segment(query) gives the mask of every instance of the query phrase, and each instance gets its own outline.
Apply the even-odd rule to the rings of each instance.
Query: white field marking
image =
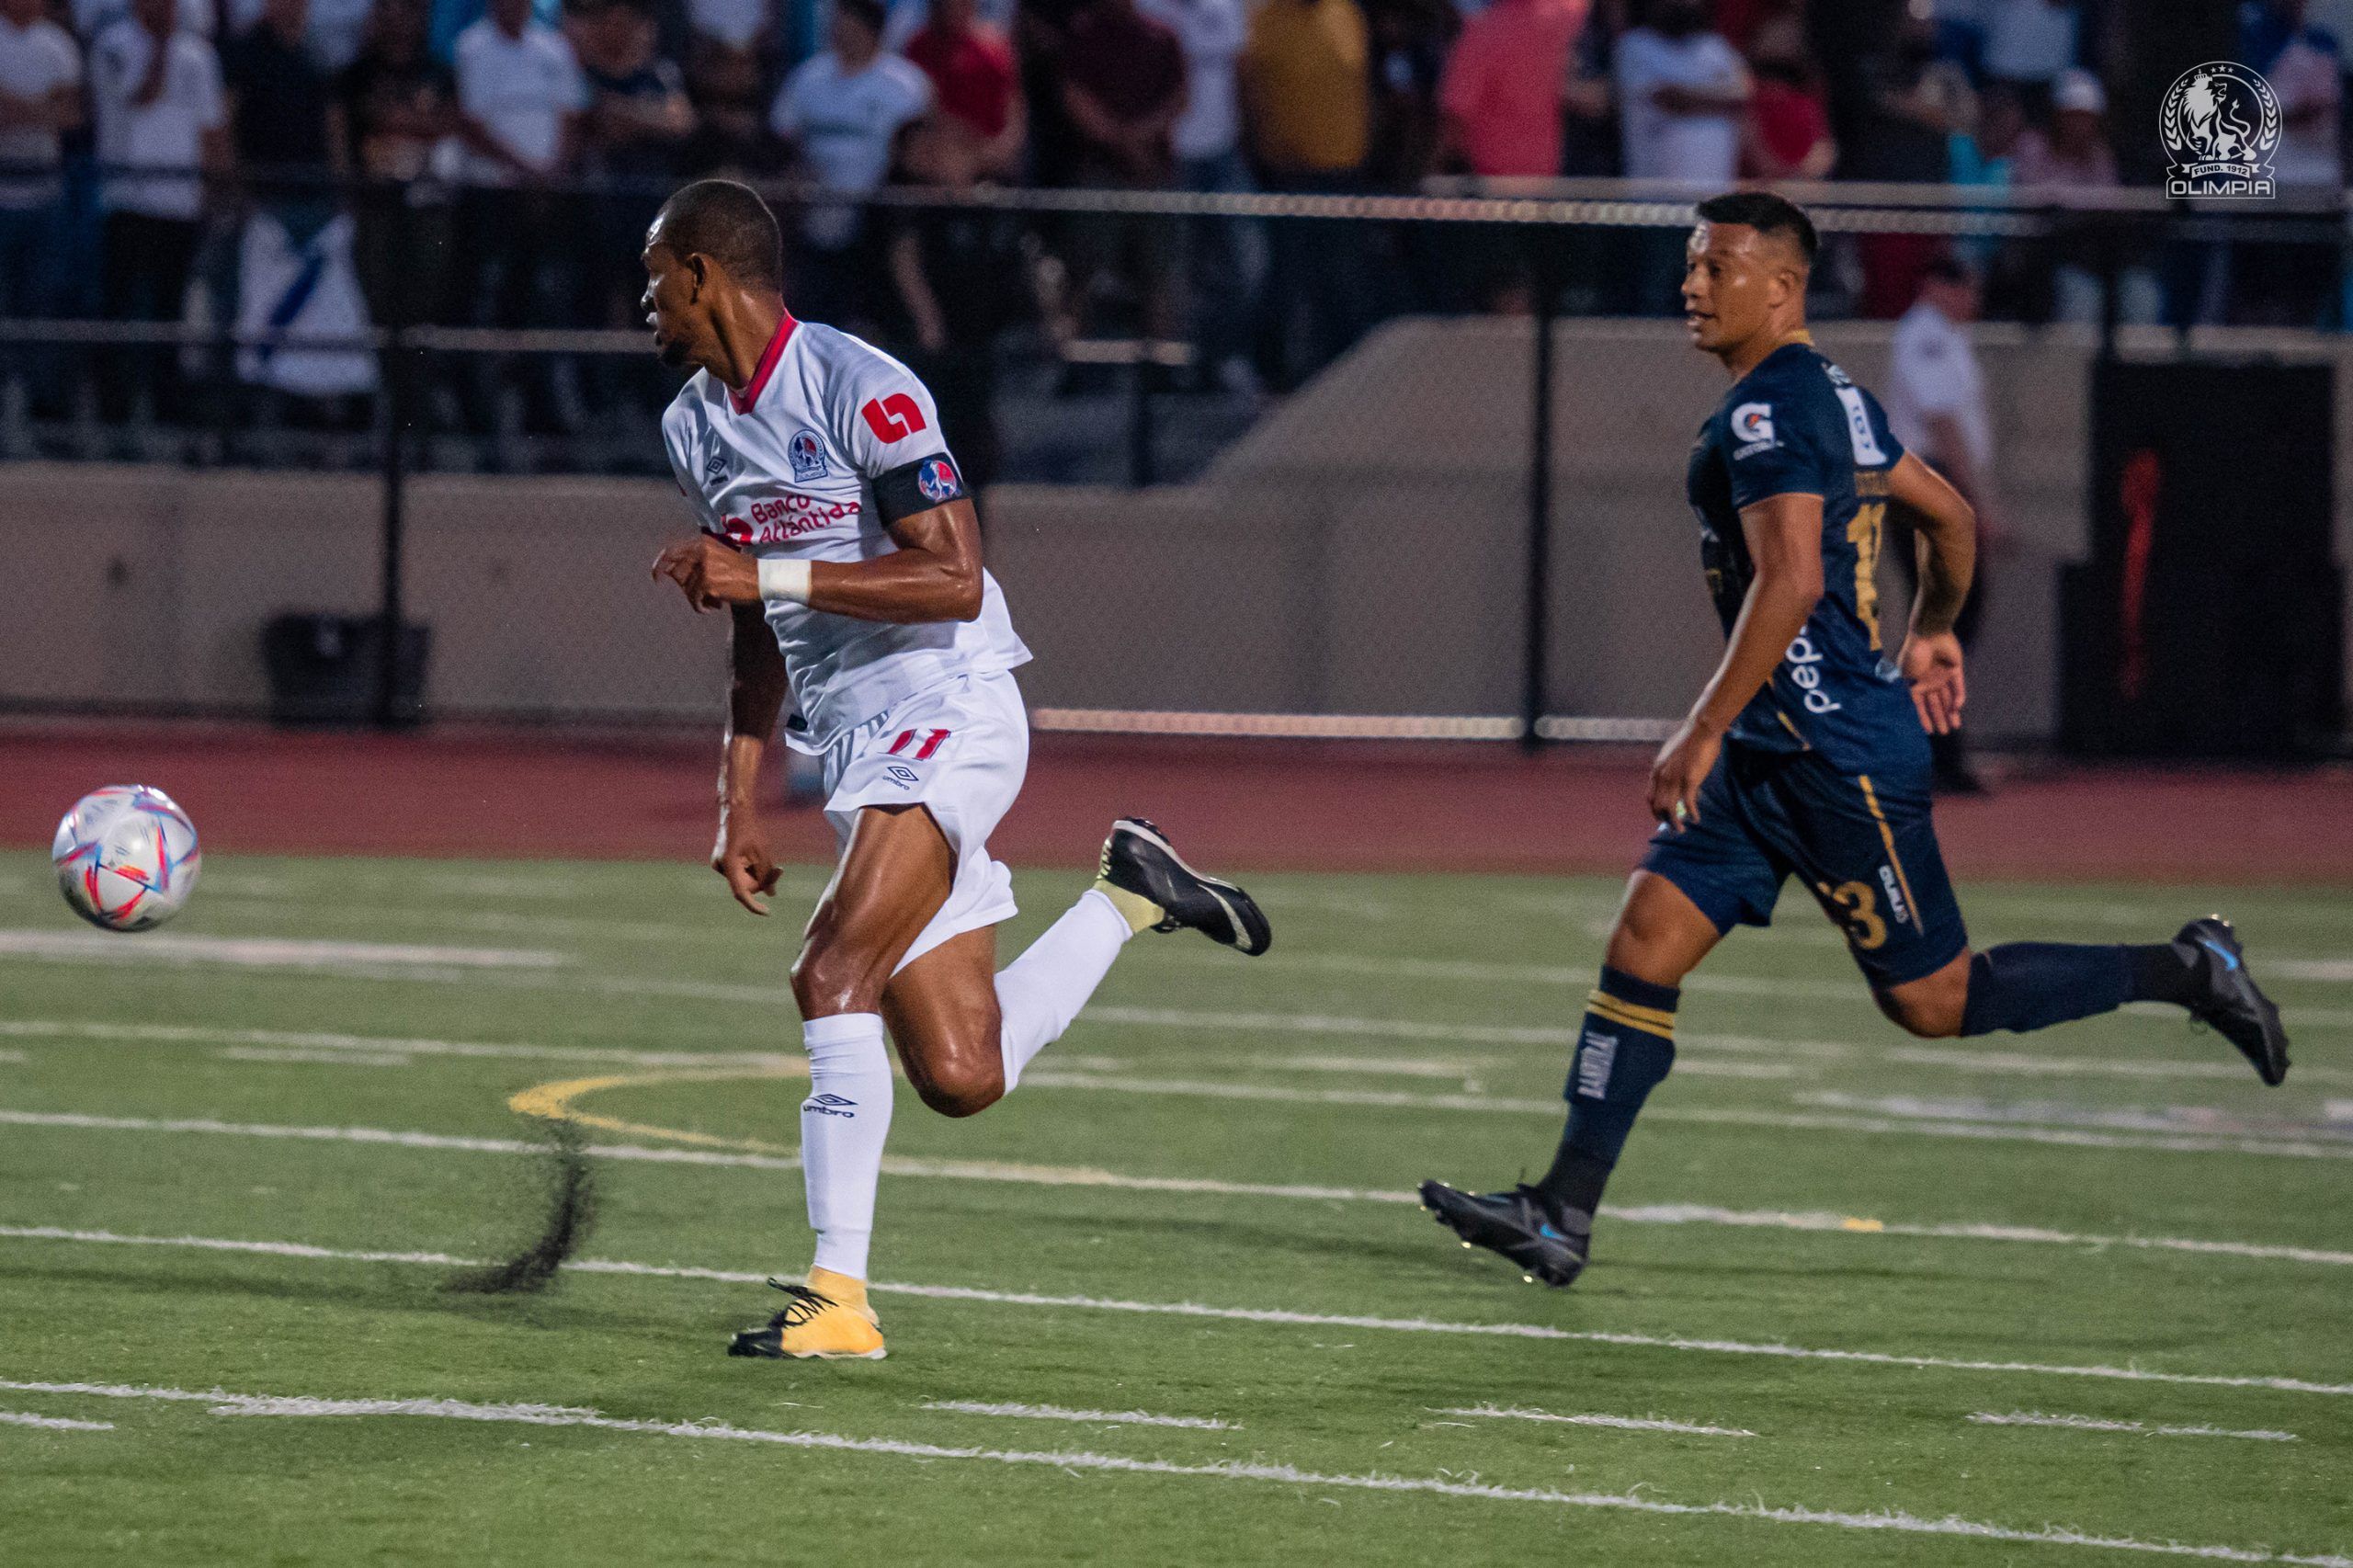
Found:
[[[347,965],[386,966],[426,965],[460,969],[552,969],[570,963],[568,955],[537,950],[264,937],[247,937],[142,933],[128,936],[91,931],[0,929],[0,954],[39,960],[74,962],[156,962],[265,968],[334,969]]]
[[[49,1417],[28,1413],[0,1411],[0,1425],[15,1426],[50,1430],[74,1431],[111,1431],[116,1429],[111,1423],[87,1421],[57,1417]]]
[[[212,1053],[217,1060],[258,1063],[299,1063],[399,1068],[412,1066],[415,1059],[409,1055],[336,1050],[252,1048],[231,1047]]]
[[[27,1053],[18,1050],[0,1050],[0,1063],[12,1064],[24,1064],[28,1062],[29,1059]]]
[[[2324,1119],[2333,1122],[2353,1122],[2353,1099],[2330,1099],[2324,1103]]]
[[[2139,1421],[2101,1419],[2078,1415],[2022,1412],[2004,1414],[1972,1413],[1967,1419],[1978,1425],[2047,1427],[2164,1437],[2211,1437],[2279,1442],[2299,1441],[2296,1433],[2265,1429],[2233,1430],[2209,1426],[2152,1426]]]
[[[2274,976],[2284,979],[2327,983],[2353,983],[2353,959],[2344,958],[2320,959],[2285,959],[2267,958],[2262,960],[2261,967],[2267,978]]]
[[[1799,1103],[1830,1109],[1907,1118],[2109,1129],[2131,1131],[2241,1137],[2288,1137],[2346,1139],[2350,1135],[2307,1121],[2236,1116],[2204,1105],[2110,1108],[2052,1101],[1996,1102],[1973,1096],[1860,1096],[1836,1091],[1803,1092],[1792,1097]]]
[[[1886,1060],[1905,1064],[2018,1075],[2050,1076],[2109,1076],[2131,1078],[2195,1078],[2239,1081],[2250,1078],[2249,1068],[2241,1061],[2198,1061],[2135,1058],[2053,1056],[2015,1051],[1982,1051],[1958,1049],[1893,1046],[1882,1051]],[[2353,1072],[2297,1064],[2293,1070],[2300,1082],[2353,1083]]]
[[[1232,1062],[1230,1065],[1252,1071],[1323,1073],[1470,1081],[1480,1077],[1479,1058],[1463,1058],[1455,1060],[1366,1057],[1290,1056],[1257,1054]],[[1694,1075],[1749,1079],[1781,1079],[1797,1075],[1801,1069],[1790,1064],[1686,1059],[1678,1062],[1682,1071]],[[1078,1057],[1062,1056],[1052,1059],[1052,1068],[1085,1071]]]
[[[2122,1148],[2177,1153],[2227,1153],[2317,1158],[2353,1158],[2353,1137],[2338,1142],[2299,1142],[2290,1139],[2204,1133],[2183,1128],[2165,1133],[2123,1133],[2026,1121],[1962,1120],[1899,1112],[1861,1115],[1668,1106],[1648,1108],[1650,1120],[1798,1130],[2032,1142],[2072,1147]],[[1204,1080],[1117,1078],[1067,1072],[1032,1071],[1024,1074],[1025,1085],[1138,1095],[1281,1103],[1358,1106],[1367,1108],[1559,1116],[1558,1098],[1517,1098],[1469,1094],[1432,1094],[1398,1090],[1314,1088]],[[2324,1140],[2337,1136],[2318,1128],[2309,1130]],[[1829,1097],[1806,1096],[1808,1103]]]
[[[741,1427],[715,1419],[667,1421],[610,1417],[590,1410],[527,1403],[486,1404],[449,1398],[341,1399],[86,1385],[81,1392],[101,1396],[204,1403],[215,1415],[266,1418],[412,1417],[552,1427],[569,1426],[696,1440],[751,1442],[806,1449],[1086,1471],[1265,1483],[1297,1488],[1427,1494],[1487,1502],[1524,1503],[1678,1517],[1740,1518],[1769,1523],[1961,1538],[2018,1544],[2078,1546],[2213,1561],[2314,1568],[2353,1568],[2353,1557],[2275,1552],[2267,1548],[2198,1544],[2092,1534],[2061,1526],[2027,1529],[1949,1517],[1931,1520],[1898,1511],[1859,1513],[1725,1501],[1682,1503],[1630,1493],[1570,1493],[1546,1488],[1510,1488],[1479,1482],[1366,1473],[1317,1472],[1275,1462],[1227,1460],[1192,1463],[1075,1451],[1046,1451],[952,1447],[907,1439]]]
[[[2062,1245],[2097,1250],[2116,1247],[2341,1267],[2353,1266],[2353,1252],[2228,1240],[2082,1233],[1985,1222],[1907,1223],[1822,1211],[1743,1210],[1693,1203],[1604,1207],[1603,1216],[1626,1223],[1687,1224]],[[882,1171],[894,1176],[1294,1200],[1417,1204],[1417,1196],[1405,1190],[1305,1184],[1256,1184],[1206,1177],[1131,1176],[1097,1169],[983,1161],[885,1156]],[[537,1145],[512,1140],[464,1138],[370,1128],[309,1128],[197,1120],[172,1120],[0,1109],[0,1123],[96,1131],[159,1131],[329,1141],[506,1154],[537,1153]],[[700,1149],[597,1143],[585,1146],[587,1154],[618,1160],[787,1172],[801,1168],[798,1157]],[[2105,1142],[2103,1135],[2086,1134],[2080,1141]]]
[[[1747,1437],[1759,1436],[1754,1431],[1653,1418],[1634,1418],[1586,1414],[1564,1415],[1529,1408],[1484,1404],[1475,1407],[1441,1407],[1437,1414],[1667,1433]]]
[[[1129,1425],[1205,1430],[1238,1430],[1238,1425],[1217,1419],[1158,1415],[1141,1411],[1116,1412],[1073,1409],[1046,1404],[928,1400],[920,1403],[920,1409],[982,1415],[1051,1420],[1102,1425]]]
[[[345,1033],[51,1020],[0,1020],[0,1037],[78,1039],[113,1042],[220,1044],[475,1058],[608,1062],[642,1066],[779,1066],[803,1059],[798,1054],[722,1051],[647,1051],[624,1049],[446,1040],[438,1039],[354,1035]]]
[[[2042,1377],[2064,1377],[2353,1397],[2353,1383],[2327,1383],[2284,1376],[2169,1372],[2130,1367],[1987,1361],[1873,1351],[1594,1330],[1571,1331],[1551,1325],[1386,1317],[998,1290],[983,1288],[875,1281],[870,1292],[922,1299],[1273,1324],[1591,1344],[1704,1354],[1772,1358],[1859,1365]],[[0,1226],[0,1238],[190,1248],[328,1261],[481,1266],[481,1261],[429,1253],[348,1252],[301,1244],[193,1237],[154,1237],[50,1227]],[[561,1265],[565,1272],[748,1284],[766,1283],[769,1274],[608,1259],[577,1259]],[[66,1392],[60,1386],[0,1381],[0,1388]]]

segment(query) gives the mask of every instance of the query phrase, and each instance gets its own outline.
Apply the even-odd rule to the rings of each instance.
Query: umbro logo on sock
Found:
[[[827,1093],[814,1096],[804,1101],[801,1109],[805,1112],[855,1119],[857,1102],[836,1095]]]

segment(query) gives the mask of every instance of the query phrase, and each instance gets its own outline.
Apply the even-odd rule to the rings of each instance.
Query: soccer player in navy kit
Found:
[[[1721,359],[1735,384],[1700,430],[1686,476],[1710,592],[1728,638],[1719,667],[1654,763],[1648,801],[1661,825],[1625,893],[1566,1082],[1568,1118],[1552,1166],[1539,1182],[1482,1196],[1425,1181],[1422,1201],[1465,1242],[1503,1254],[1529,1277],[1565,1287],[1584,1268],[1601,1194],[1645,1096],[1670,1071],[1679,983],[1734,925],[1768,925],[1783,880],[1795,875],[1843,933],[1883,1014],[1923,1038],[2032,1030],[2143,1000],[2176,1003],[2233,1040],[2268,1085],[2280,1083],[2290,1063],[2277,1010],[2251,981],[2231,925],[2214,915],[2188,922],[2170,942],[2137,946],[2017,943],[1972,953],[1932,827],[1928,736],[1958,726],[1965,698],[1962,653],[1951,628],[1971,587],[1975,519],[1960,494],[1892,437],[1877,401],[1811,346],[1802,311],[1816,233],[1802,209],[1773,194],[1744,191],[1700,203],[1682,291],[1693,345]],[[1883,645],[1874,578],[1884,513],[1893,500],[1919,517],[1919,590],[1898,648]]]

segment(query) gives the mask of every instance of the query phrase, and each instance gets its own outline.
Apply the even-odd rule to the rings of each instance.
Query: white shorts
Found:
[[[1026,711],[1017,683],[1009,672],[960,676],[904,699],[883,714],[838,737],[823,755],[825,812],[845,851],[861,808],[921,803],[938,824],[955,858],[954,881],[947,901],[901,959],[899,969],[961,933],[992,926],[1017,914],[1008,869],[988,855],[987,837],[1016,799],[1026,774],[1029,737]]]

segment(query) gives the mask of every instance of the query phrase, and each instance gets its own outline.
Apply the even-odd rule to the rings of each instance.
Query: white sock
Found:
[[[818,1234],[813,1266],[865,1279],[881,1165],[892,1109],[892,1082],[881,1016],[863,1012],[806,1020],[803,1038],[810,1063],[811,1091],[801,1110],[801,1149],[809,1222]]]
[[[1091,889],[995,980],[1001,1010],[1000,1040],[1006,1091],[1011,1092],[1029,1060],[1066,1030],[1134,931],[1128,918],[1103,892]]]

